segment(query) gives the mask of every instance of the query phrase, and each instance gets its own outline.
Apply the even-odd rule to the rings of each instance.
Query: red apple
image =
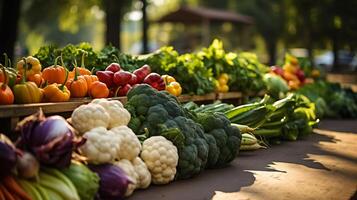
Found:
[[[149,75],[151,71],[151,69],[149,65],[144,65],[140,68],[135,70],[133,73],[134,74],[137,76],[137,83],[142,83],[144,81],[145,77]]]
[[[112,63],[106,67],[105,71],[113,71],[111,72],[115,73],[121,70],[121,66],[117,63]]]
[[[114,74],[113,80],[115,84],[115,85],[119,86],[123,86],[129,83],[129,82],[132,78],[132,74],[130,72],[124,71],[120,70],[122,71],[119,71],[115,73]]]
[[[283,76],[284,72],[284,71],[281,67],[277,66],[273,66],[269,69],[271,69],[271,71],[278,75]]]

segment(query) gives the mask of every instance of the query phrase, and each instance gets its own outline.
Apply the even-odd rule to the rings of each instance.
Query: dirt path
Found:
[[[268,149],[251,152],[243,152],[239,156],[229,167],[223,169],[207,170],[198,176],[188,180],[179,181],[163,186],[151,186],[148,190],[136,191],[130,200],[168,199],[179,200],[194,200],[211,199],[215,200],[248,199],[276,200],[283,199],[329,199],[333,200],[346,199],[350,199],[357,190],[357,121],[345,121],[325,120],[320,125],[318,130],[315,130],[316,134],[311,135],[305,140],[294,142],[286,142]]]

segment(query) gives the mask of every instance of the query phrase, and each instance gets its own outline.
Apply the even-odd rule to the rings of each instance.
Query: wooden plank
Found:
[[[72,99],[68,102],[46,103],[24,104],[2,105],[0,107],[0,118],[14,117],[18,117],[25,116],[32,114],[37,111],[38,111],[39,107],[43,109],[44,113],[60,113],[73,111],[76,108],[83,104],[89,103],[92,99],[88,98],[80,98],[75,99]],[[121,102],[126,103],[126,97],[117,97],[113,98],[108,98],[111,99],[116,100],[120,100]]]
[[[180,102],[197,101],[209,101],[213,100],[212,101],[216,99],[216,94],[214,93],[208,93],[210,94],[202,95],[182,95],[178,97],[178,99]]]
[[[331,73],[327,74],[327,80],[330,82],[335,82],[343,84],[345,83],[350,84],[356,84],[357,82],[357,74],[352,73],[350,74],[334,74]]]
[[[26,116],[35,113],[40,108],[42,108],[45,114],[61,113],[74,111],[73,110],[83,104],[89,103],[93,99],[89,98],[74,98],[67,102],[49,103],[23,104],[3,105],[0,106],[0,118],[12,118]],[[215,93],[211,93],[204,95],[182,95],[177,98],[181,102],[196,101],[194,102],[205,101],[209,101],[229,99],[239,99],[243,97],[252,96],[262,96],[266,93],[263,91],[259,93],[242,94],[241,92]],[[120,100],[124,105],[127,101],[127,97],[116,97],[114,98],[109,98],[109,100]]]
[[[232,99],[237,99],[242,97],[242,93],[240,92],[229,92],[225,93],[217,93],[217,97],[216,98],[217,100]]]

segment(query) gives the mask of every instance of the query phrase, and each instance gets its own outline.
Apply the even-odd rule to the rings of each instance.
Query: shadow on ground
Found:
[[[130,200],[153,199],[158,200],[162,199],[179,200],[183,199],[192,200],[200,200],[211,199],[217,190],[224,193],[236,193],[244,187],[248,188],[254,184],[256,180],[255,170],[263,173],[267,172],[289,173],[289,166],[293,169],[295,165],[303,168],[295,171],[301,170],[324,171],[329,174],[330,168],[319,162],[312,155],[316,155],[324,157],[338,157],[338,159],[347,160],[356,164],[356,158],[348,154],[344,154],[333,150],[333,146],[328,148],[321,148],[321,144],[334,144],[340,140],[332,135],[322,133],[314,134],[303,140],[292,142],[284,142],[280,145],[276,145],[270,148],[251,152],[241,152],[238,158],[233,161],[230,166],[221,169],[207,170],[192,179],[178,181],[162,186],[151,186],[148,190],[136,191]],[[357,123],[349,124],[349,126],[341,127],[338,130],[348,131],[357,130]],[[325,122],[319,128],[329,129],[329,125],[334,125],[335,122],[331,123]],[[285,163],[284,167],[273,167],[277,163]],[[280,179],[280,177],[271,177],[267,176],[266,178]],[[331,128],[335,131],[337,126]]]

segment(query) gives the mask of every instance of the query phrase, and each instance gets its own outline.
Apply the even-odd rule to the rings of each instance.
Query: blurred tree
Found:
[[[334,66],[339,66],[339,56],[338,51],[347,47],[350,51],[354,51],[353,47],[356,45],[357,37],[357,29],[356,14],[357,2],[353,0],[346,0],[342,1],[334,0],[320,0],[316,1],[304,0],[288,0],[291,4],[290,8],[295,10],[288,15],[290,19],[288,23],[286,34],[288,39],[285,42],[292,45],[296,45],[299,42],[308,49],[310,61],[313,61],[313,52],[314,48],[327,48],[331,43],[334,56]]]
[[[123,16],[125,13],[125,9],[126,9],[131,5],[132,1],[133,0],[103,0],[103,6],[106,13],[106,44],[111,44],[116,47],[120,49],[121,45],[120,40],[120,36],[122,20]]]
[[[0,15],[0,54],[7,53],[8,55],[11,59],[13,58],[15,42],[16,42],[18,31],[18,21],[20,14],[20,10],[21,0],[1,0],[0,3],[1,12]]]
[[[238,11],[244,14],[254,17],[255,21],[255,27],[257,31],[262,37],[265,43],[266,49],[269,56],[269,65],[276,64],[277,46],[278,42],[283,35],[286,21],[286,5],[284,0],[272,0],[268,1],[264,0],[238,0],[237,3]]]

